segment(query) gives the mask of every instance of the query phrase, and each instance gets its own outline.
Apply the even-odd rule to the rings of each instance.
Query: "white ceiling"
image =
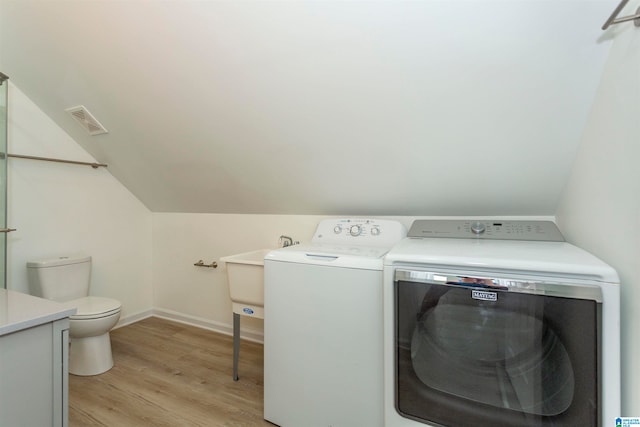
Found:
[[[547,0],[461,1],[131,1],[0,0],[0,70],[97,160],[109,164],[109,171],[154,212],[179,212],[408,215],[553,215],[585,126],[610,45],[599,28],[618,2],[614,1]],[[91,137],[63,110],[83,103],[110,132]]]

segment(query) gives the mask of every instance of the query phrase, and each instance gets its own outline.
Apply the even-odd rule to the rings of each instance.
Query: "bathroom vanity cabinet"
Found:
[[[64,427],[68,425],[68,339],[69,318],[76,310],[55,302],[12,291],[0,289],[0,426],[41,426]]]

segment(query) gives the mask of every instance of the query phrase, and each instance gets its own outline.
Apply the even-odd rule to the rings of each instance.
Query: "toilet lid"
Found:
[[[114,299],[103,297],[90,296],[68,301],[65,305],[77,308],[77,313],[69,317],[72,319],[95,318],[108,316],[117,313],[121,308],[121,303]]]

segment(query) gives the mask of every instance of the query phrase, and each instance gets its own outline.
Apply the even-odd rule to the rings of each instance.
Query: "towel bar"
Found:
[[[211,264],[204,264],[203,260],[199,260],[198,262],[194,263],[194,266],[203,267],[213,268],[217,268],[217,262],[213,261],[212,260]]]

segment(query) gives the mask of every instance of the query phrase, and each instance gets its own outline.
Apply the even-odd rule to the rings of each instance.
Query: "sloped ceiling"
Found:
[[[552,214],[567,179],[599,82],[610,44],[600,27],[617,3],[613,1],[484,1],[118,1],[0,0],[0,68],[10,80],[100,162],[108,163],[110,172],[154,212],[416,215]],[[83,103],[109,131],[108,135],[90,136],[63,110]]]

